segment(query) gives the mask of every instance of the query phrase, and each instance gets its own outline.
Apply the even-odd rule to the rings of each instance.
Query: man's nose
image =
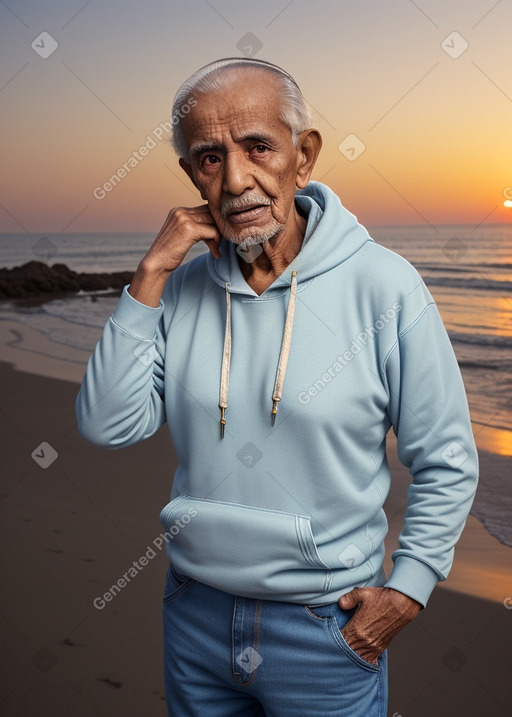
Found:
[[[255,183],[251,168],[251,163],[249,159],[245,157],[243,151],[226,152],[224,164],[223,191],[227,194],[238,196],[249,190],[254,189]]]

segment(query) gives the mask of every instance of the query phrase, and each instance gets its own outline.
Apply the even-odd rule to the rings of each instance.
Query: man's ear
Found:
[[[182,158],[180,158],[179,163],[180,167],[184,170],[196,188],[200,191],[201,197],[204,201],[206,199],[199,187],[193,175],[193,171],[191,165]]]
[[[320,133],[315,129],[308,129],[300,134],[297,141],[297,159],[298,163],[296,177],[296,184],[299,189],[305,188],[308,184],[322,146],[322,139]]]

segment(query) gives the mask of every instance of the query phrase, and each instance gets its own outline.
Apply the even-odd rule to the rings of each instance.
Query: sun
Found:
[[[504,201],[504,206],[508,208],[512,208],[512,200],[508,200],[508,199]]]

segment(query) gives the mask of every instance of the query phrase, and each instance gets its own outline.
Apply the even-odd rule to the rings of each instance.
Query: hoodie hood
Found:
[[[301,249],[296,257],[264,293],[290,286],[293,271],[297,271],[297,281],[301,283],[311,279],[339,265],[360,249],[367,241],[373,241],[364,227],[358,223],[356,217],[345,208],[336,194],[327,186],[319,182],[310,182],[307,187],[295,193],[295,203],[309,219]],[[209,253],[207,257],[207,265],[209,273],[213,280],[223,288],[228,281],[230,293],[239,293],[251,296],[259,296],[245,281],[238,262],[237,245],[223,237],[219,247],[222,256],[218,260]]]
[[[305,282],[337,266],[355,253],[368,241],[372,241],[366,230],[357,221],[356,217],[343,207],[337,195],[324,184],[317,182],[310,182],[307,187],[295,193],[295,202],[308,218],[304,239],[298,255],[264,293],[281,289],[278,293],[281,297],[283,288],[290,287],[285,323],[282,331],[281,350],[277,361],[276,376],[272,395],[271,426],[275,425],[278,403],[282,400],[283,387],[291,344],[298,282]],[[257,293],[247,284],[239,266],[236,245],[223,237],[220,244],[221,259],[215,259],[210,253],[207,258],[208,270],[214,281],[226,290],[226,317],[219,392],[220,424],[220,436],[224,438],[228,397],[232,339],[231,310],[231,294],[244,294],[258,297]]]

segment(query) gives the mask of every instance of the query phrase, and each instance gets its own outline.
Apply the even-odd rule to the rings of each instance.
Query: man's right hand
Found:
[[[204,241],[215,258],[220,258],[219,246],[221,239],[221,235],[214,221],[207,204],[190,208],[180,207],[171,210],[163,226],[149,250],[140,263],[137,269],[129,288],[129,293],[138,301],[149,306],[158,307],[163,290],[168,277],[173,270],[180,266],[189,250],[197,242]]]

